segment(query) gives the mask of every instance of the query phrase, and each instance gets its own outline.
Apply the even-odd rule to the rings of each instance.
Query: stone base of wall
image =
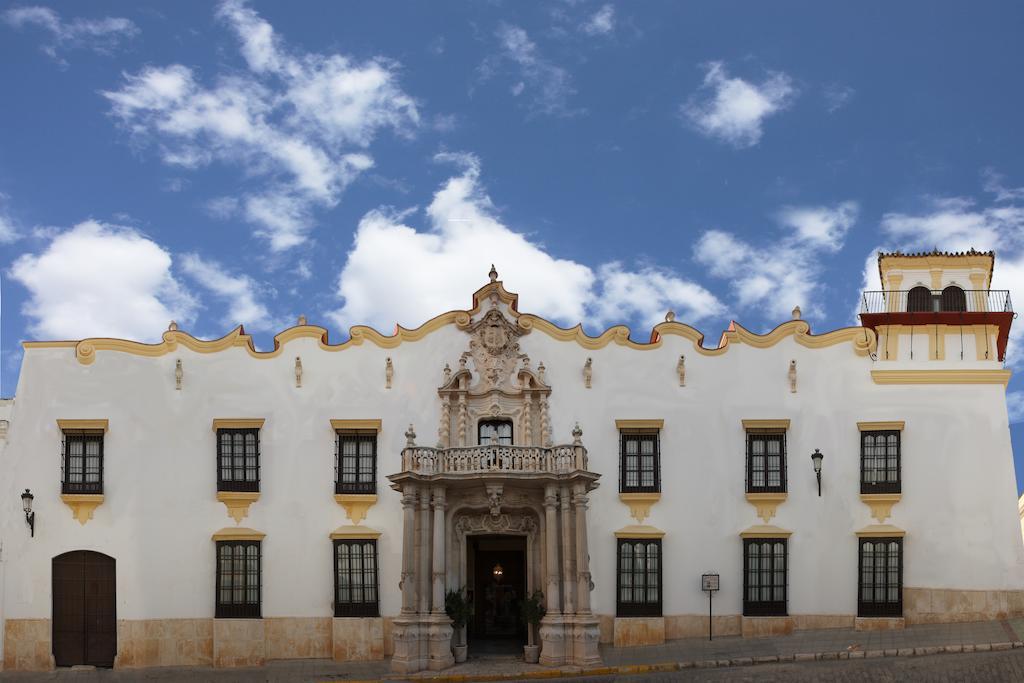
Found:
[[[337,661],[359,661],[382,660],[385,655],[384,620],[380,618],[333,618],[332,623],[332,640],[333,646],[332,657]]]
[[[790,635],[795,628],[795,622],[793,618],[788,616],[780,617],[749,617],[743,616],[741,624],[741,635],[744,637],[756,637]]]
[[[652,645],[657,645],[665,643],[665,617],[629,617],[627,618],[614,618],[613,641],[615,647],[622,647]]]
[[[708,617],[699,615],[675,615],[665,617],[665,636],[667,640],[700,637],[708,637]],[[741,617],[737,615],[715,615],[712,622],[713,636],[735,636],[741,634]]]
[[[1024,591],[994,590],[967,590],[920,588],[905,587],[903,592],[904,614],[907,624],[945,623],[991,620],[1024,616]]]
[[[903,618],[879,617],[868,617],[870,618],[857,617],[855,620],[855,630],[860,631],[901,630],[905,628],[906,620]]]
[[[264,619],[215,619],[213,625],[213,666],[219,668],[261,666],[266,662],[266,625]]]
[[[813,615],[797,614],[789,616],[793,619],[795,630],[813,630],[847,628],[854,628],[856,619],[855,615]]]
[[[213,661],[213,619],[169,619],[165,620],[117,620],[117,654],[114,664],[115,668],[130,668],[172,666],[211,666]]]
[[[275,617],[264,619],[266,636],[266,656],[267,660],[286,659],[324,659],[332,657],[332,619],[328,617],[295,618],[291,617]]]
[[[4,671],[48,671],[56,668],[52,653],[51,628],[50,619],[6,619],[4,626]]]

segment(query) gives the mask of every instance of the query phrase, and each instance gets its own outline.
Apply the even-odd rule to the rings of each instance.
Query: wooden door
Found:
[[[53,650],[57,666],[90,665],[100,667],[112,667],[116,653],[116,629],[115,560],[109,556],[89,551],[74,551],[53,558]]]

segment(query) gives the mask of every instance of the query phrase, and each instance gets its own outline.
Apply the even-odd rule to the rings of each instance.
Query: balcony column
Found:
[[[559,535],[557,509],[558,505],[557,493],[559,489],[554,485],[546,485],[544,501],[545,515],[545,528],[546,616],[542,619],[539,631],[541,646],[540,664],[547,666],[557,666],[565,663],[567,650],[565,620],[560,607]]]
[[[970,273],[969,278],[972,285],[974,302],[972,310],[980,312],[987,312],[988,308],[987,285],[987,276],[981,273]]]
[[[887,308],[889,312],[902,312],[905,308],[905,302],[900,289],[903,279],[903,274],[898,274],[890,273],[887,278],[888,282],[888,286],[884,288],[888,290],[889,298]]]
[[[589,567],[589,554],[587,532],[587,513],[589,500],[586,491],[585,485],[577,484],[574,488],[573,502],[575,507],[576,525],[576,545],[577,585],[578,592],[577,611],[582,614],[590,614],[590,589],[591,575]]]
[[[420,494],[419,528],[420,532],[419,538],[418,573],[417,579],[418,601],[418,612],[422,615],[429,613],[431,593],[430,580],[431,530],[430,497],[429,489],[424,487]]]
[[[415,508],[417,496],[416,486],[412,484],[405,484],[402,490],[403,530],[402,567],[400,587],[402,598],[401,613],[406,614],[412,614],[416,612],[415,557]]]
[[[444,486],[434,486],[433,491],[433,538],[432,557],[433,603],[428,630],[428,669],[437,671],[446,668],[454,664],[454,658],[451,650],[453,629],[444,608],[445,550],[445,512],[446,506]]]
[[[442,485],[433,488],[433,536],[432,559],[433,602],[432,613],[437,614],[444,614],[445,570],[445,512],[446,508],[445,489]]]
[[[575,605],[576,599],[575,590],[576,582],[574,576],[574,566],[575,562],[573,537],[575,536],[570,503],[570,495],[568,486],[562,486],[560,493],[562,543],[563,602],[565,614],[575,613],[576,609]]]

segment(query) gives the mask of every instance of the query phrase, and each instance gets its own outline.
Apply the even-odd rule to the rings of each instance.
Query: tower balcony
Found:
[[[933,290],[920,286],[909,290],[864,291],[862,296],[860,316],[862,325],[877,332],[879,326],[899,325],[904,326],[937,325],[965,326],[970,325],[992,325],[997,327],[996,344],[999,361],[1004,359],[1011,324],[1014,316],[1009,290],[964,290],[953,285],[943,290]]]

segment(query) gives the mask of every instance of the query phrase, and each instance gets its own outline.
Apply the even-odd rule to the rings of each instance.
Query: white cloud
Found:
[[[122,40],[132,38],[139,33],[138,27],[129,19],[118,17],[106,17],[98,19],[75,18],[66,22],[62,21],[59,14],[51,8],[40,6],[25,6],[8,9],[1,16],[6,23],[17,29],[29,26],[35,26],[49,33],[49,40],[40,47],[46,54],[56,59],[60,49],[85,48],[100,52],[108,52],[117,46]]]
[[[574,324],[588,318],[599,325],[637,320],[650,323],[662,320],[667,309],[674,308],[686,322],[696,322],[720,309],[716,299],[702,288],[668,272],[649,267],[631,273],[618,263],[604,264],[595,271],[583,264],[551,255],[543,247],[502,223],[492,202],[480,184],[480,163],[474,155],[446,153],[437,155],[437,161],[459,164],[461,172],[443,183],[424,212],[429,227],[421,231],[405,223],[418,210],[377,209],[366,214],[360,222],[353,247],[338,280],[338,294],[344,304],[330,316],[342,327],[363,323],[388,331],[396,321],[405,326],[417,326],[439,311],[466,308],[468,295],[482,284],[492,262],[509,288],[520,293],[524,309],[563,323]]]
[[[1004,177],[991,168],[987,168],[982,171],[983,189],[987,192],[994,194],[996,202],[1014,202],[1024,200],[1024,187],[1013,188],[1009,188],[1004,185]]]
[[[1014,424],[1024,422],[1024,391],[1008,391],[1006,397],[1009,421],[1010,424]]]
[[[698,131],[709,137],[717,138],[739,148],[755,146],[762,137],[763,120],[787,108],[796,95],[796,89],[788,75],[780,72],[769,72],[768,77],[761,84],[755,84],[739,78],[730,78],[723,62],[717,61],[708,63],[702,89],[706,97],[695,95],[681,108],[683,113]]]
[[[302,244],[315,221],[315,209],[337,205],[345,188],[374,163],[365,151],[380,130],[388,129],[407,137],[421,124],[415,101],[398,87],[398,64],[378,57],[359,63],[343,55],[297,54],[287,50],[271,25],[239,0],[226,0],[220,4],[216,16],[235,33],[250,73],[221,75],[210,85],[201,84],[192,70],[180,64],[146,68],[135,74],[126,74],[121,88],[103,93],[111,103],[113,115],[139,140],[156,143],[165,164],[195,169],[216,161],[235,165],[259,187],[240,198],[243,216],[256,225],[256,234],[268,239],[275,252]]]
[[[583,111],[569,107],[569,99],[577,92],[572,85],[572,77],[565,68],[558,66],[543,56],[535,42],[531,40],[525,30],[517,26],[502,24],[496,32],[500,50],[500,59],[492,59],[485,61],[480,70],[483,78],[491,77],[501,61],[511,62],[516,68],[515,84],[510,88],[514,95],[526,94],[530,115],[571,116]]]
[[[29,331],[42,339],[77,339],[93,336],[109,336],[148,341],[158,340],[170,321],[189,322],[194,315],[196,301],[171,274],[172,256],[159,245],[132,229],[89,220],[57,235],[41,253],[21,255],[11,267],[10,276],[28,289],[29,297],[21,311],[30,320]]]
[[[8,196],[0,192],[0,244],[9,244],[21,238],[20,230],[19,232],[14,221],[6,211],[5,206],[8,200]]]
[[[786,207],[776,216],[784,232],[781,238],[762,245],[754,245],[730,233],[719,230],[707,230],[694,246],[694,259],[708,267],[710,274],[728,280],[739,308],[758,308],[779,319],[788,319],[794,306],[799,305],[804,313],[812,316],[820,314],[819,299],[814,295],[821,290],[822,255],[840,250],[849,228],[856,222],[859,209],[856,202],[846,201],[833,206]]]
[[[606,35],[614,30],[615,26],[615,12],[614,7],[610,4],[605,4],[596,12],[581,26],[581,30],[585,33],[592,36],[601,35]]]
[[[192,253],[183,255],[180,264],[182,270],[219,298],[225,301],[228,307],[226,323],[230,326],[241,324],[250,330],[265,330],[274,329],[280,326],[276,321],[272,320],[266,307],[256,301],[257,285],[253,279],[246,275],[232,275],[217,261],[204,259],[197,254]]]
[[[826,109],[830,114],[846,106],[854,96],[856,92],[853,88],[839,83],[832,83],[824,87],[823,93]]]

